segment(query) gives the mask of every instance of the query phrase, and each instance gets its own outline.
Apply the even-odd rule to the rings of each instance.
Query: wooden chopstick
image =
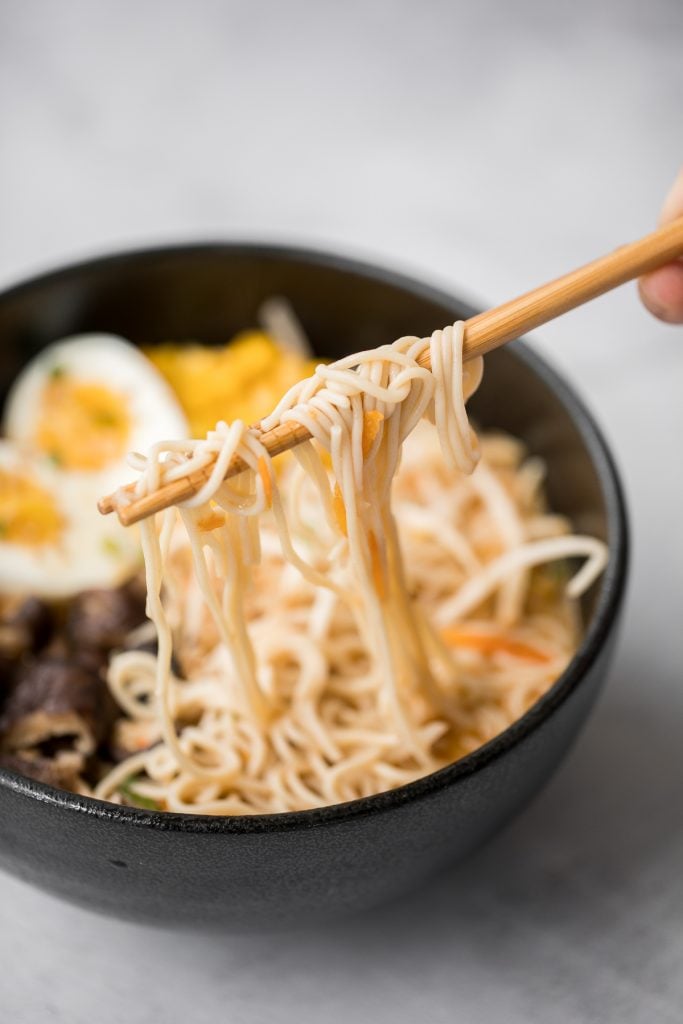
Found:
[[[633,242],[625,245],[573,271],[490,310],[481,313],[465,321],[464,358],[469,359],[485,354],[553,319],[628,281],[683,256],[683,217]],[[163,486],[142,498],[134,499],[135,483],[101,499],[97,507],[103,515],[117,510],[120,521],[127,526],[193,496],[208,479],[212,465]],[[311,438],[309,432],[300,424],[284,423],[261,435],[261,440],[272,457]],[[226,478],[244,471],[248,466],[237,456],[229,466]],[[431,369],[429,351],[420,356],[420,364]]]

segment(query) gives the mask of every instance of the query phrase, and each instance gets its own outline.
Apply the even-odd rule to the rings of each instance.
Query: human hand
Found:
[[[649,273],[643,276],[639,281],[639,290],[642,301],[649,311],[662,320],[669,323],[683,323],[683,261],[679,260]],[[683,167],[677,177],[662,207],[659,223],[663,225],[683,216]]]

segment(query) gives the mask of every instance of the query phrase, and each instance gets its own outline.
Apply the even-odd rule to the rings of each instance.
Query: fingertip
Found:
[[[683,263],[674,263],[661,268],[646,275],[639,280],[639,291],[642,302],[653,315],[664,322],[674,324],[683,324]]]

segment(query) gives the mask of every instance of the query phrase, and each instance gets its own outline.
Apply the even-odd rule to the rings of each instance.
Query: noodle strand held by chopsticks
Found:
[[[570,536],[565,522],[544,512],[538,478],[523,468],[523,448],[503,438],[483,438],[481,447],[469,424],[465,404],[482,379],[481,359],[462,366],[463,325],[458,323],[425,339],[411,337],[322,366],[288,392],[260,429],[291,421],[305,425],[314,439],[300,447],[279,479],[258,433],[239,422],[218,424],[204,440],[165,443],[133,461],[140,474],[137,495],[214,462],[210,479],[190,501],[164,515],[163,523],[143,524],[149,615],[158,630],[158,656],[116,655],[109,670],[110,688],[129,718],[152,731],[152,746],[115,768],[96,788],[99,797],[119,799],[122,782],[135,773],[137,790],[166,809],[221,814],[288,811],[352,799],[411,781],[482,744],[533,703],[562,671],[576,644],[576,618],[561,586],[532,573],[533,567],[574,556],[588,559],[569,585],[571,598],[590,585],[606,564],[606,548],[598,539]],[[240,477],[225,481],[225,470],[236,454],[250,467]],[[178,680],[171,672],[172,649],[187,678]],[[432,373],[417,364],[426,347],[430,349]],[[453,624],[469,616],[478,627],[466,632]],[[468,478],[481,459],[482,475]]]

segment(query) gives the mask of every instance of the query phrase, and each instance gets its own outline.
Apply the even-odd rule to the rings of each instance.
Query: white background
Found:
[[[683,4],[678,0],[552,4],[549,0],[456,2],[280,2],[4,0],[0,9],[0,285],[68,260],[132,244],[188,239],[246,237],[300,241],[373,257],[492,305],[649,230],[683,154]],[[105,1024],[326,1021],[423,1022],[679,1022],[683,1017],[683,655],[681,521],[683,494],[679,441],[682,431],[683,329],[660,326],[642,310],[630,286],[538,332],[536,341],[581,389],[606,430],[625,475],[634,532],[634,560],[627,623],[607,693],[568,761],[534,805],[474,860],[405,902],[338,927],[284,937],[196,937],[130,926],[78,911],[0,876],[0,1017],[15,1024]]]

